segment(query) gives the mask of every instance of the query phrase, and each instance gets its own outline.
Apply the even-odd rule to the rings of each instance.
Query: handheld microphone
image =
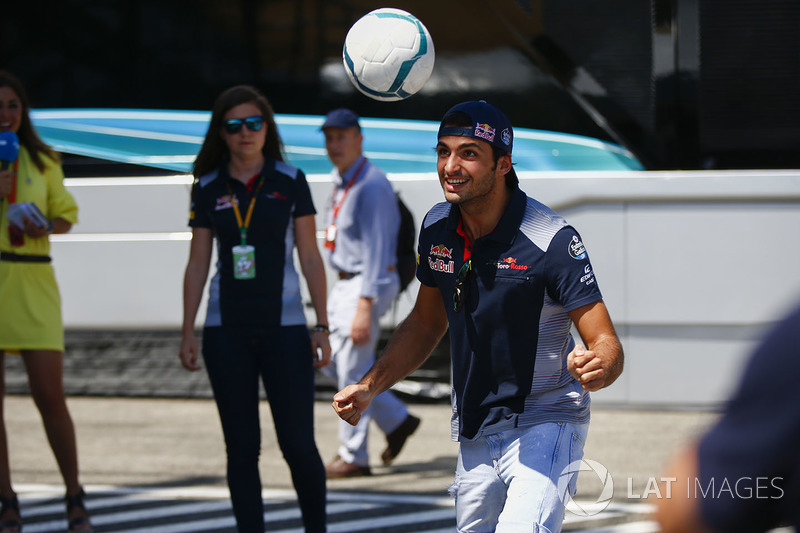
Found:
[[[3,170],[7,170],[12,163],[17,160],[19,152],[19,140],[16,134],[12,131],[4,131],[0,133],[0,168]]]

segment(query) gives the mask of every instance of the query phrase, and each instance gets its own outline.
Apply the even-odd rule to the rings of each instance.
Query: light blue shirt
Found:
[[[382,170],[367,160],[344,198],[335,221],[336,228],[335,251],[328,250],[328,258],[332,267],[341,272],[360,273],[362,277],[361,297],[375,298],[378,293],[378,287],[391,282],[396,273],[396,255],[397,239],[400,223],[400,214],[396,196],[391,184]],[[362,155],[342,176],[335,168],[331,174],[335,188],[326,213],[326,227],[333,222],[333,208],[341,201],[348,183],[365,160]]]

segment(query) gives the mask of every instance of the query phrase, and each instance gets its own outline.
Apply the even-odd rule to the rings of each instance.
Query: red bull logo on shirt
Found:
[[[442,259],[433,259],[432,257],[428,257],[429,266],[432,270],[441,272],[446,273],[454,273],[454,261],[451,260],[446,262]]]
[[[454,262],[452,259],[452,248],[447,248],[444,244],[432,245],[430,251],[429,258],[428,256],[429,267],[433,270],[446,273],[454,273]],[[449,259],[449,261],[445,261],[445,259]]]
[[[475,136],[485,139],[489,142],[493,142],[495,135],[495,128],[492,128],[489,124],[483,123],[485,124],[477,123],[475,130]]]
[[[452,249],[448,248],[444,245],[440,244],[440,245],[431,245],[430,255],[437,257],[452,259]]]

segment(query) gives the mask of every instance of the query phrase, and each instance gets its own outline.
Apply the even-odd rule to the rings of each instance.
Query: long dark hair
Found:
[[[58,163],[59,159],[58,154],[42,141],[33,126],[29,116],[30,104],[27,94],[20,80],[8,71],[0,70],[0,87],[7,87],[14,91],[19,99],[22,107],[21,120],[17,133],[20,144],[27,149],[33,162],[41,172],[45,169],[45,163],[41,156],[44,154]]]
[[[195,161],[193,171],[194,177],[200,177],[217,168],[228,154],[228,148],[221,136],[224,115],[232,108],[245,103],[253,103],[261,110],[267,129],[263,153],[267,156],[279,161],[284,161],[283,152],[283,144],[277,129],[272,108],[265,96],[255,87],[244,85],[238,85],[225,90],[215,101],[209,126],[202,146]]]

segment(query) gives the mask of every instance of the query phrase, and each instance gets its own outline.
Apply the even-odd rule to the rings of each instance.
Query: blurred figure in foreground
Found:
[[[661,498],[657,499],[657,519],[665,533],[715,532],[724,533],[765,531],[783,525],[800,526],[800,390],[793,367],[800,353],[800,306],[767,335],[746,366],[739,386],[719,421],[693,446],[681,452],[674,460],[663,477],[672,480],[659,487]]]

